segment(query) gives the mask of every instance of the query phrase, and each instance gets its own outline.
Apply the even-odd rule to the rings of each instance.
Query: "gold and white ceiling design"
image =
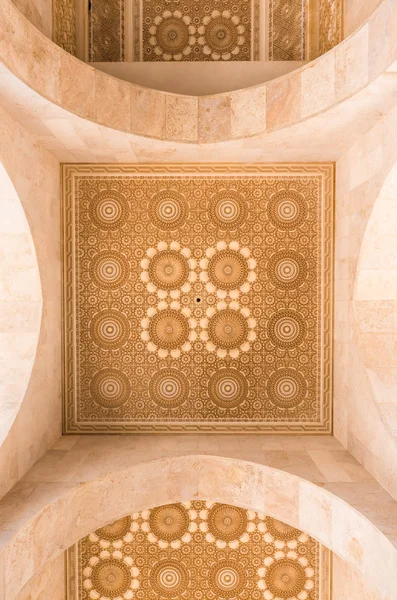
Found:
[[[223,0],[175,0],[163,1],[143,0],[134,4],[136,13],[134,35],[137,50],[134,60],[151,61],[247,61],[258,59],[259,13],[259,0],[244,0],[234,3]]]
[[[195,500],[190,502],[161,506],[122,518],[95,531],[70,548],[67,553],[68,600],[248,600],[330,600],[330,552],[303,532],[264,514],[229,505]]]
[[[331,429],[331,390],[333,166],[317,165],[246,166],[142,166],[64,165],[64,428],[67,433],[190,432],[220,432],[329,433]]]
[[[76,15],[81,13],[81,0],[54,0],[54,41],[70,53],[76,54],[77,46],[85,48],[84,59],[90,62],[120,62],[141,61],[145,62],[240,61],[266,60],[279,61],[297,61],[308,60],[331,49],[343,39],[343,19],[342,0],[319,0],[309,3],[304,0],[243,0],[233,3],[222,0],[132,0],[91,0],[86,6],[87,13],[84,19],[76,19]]]

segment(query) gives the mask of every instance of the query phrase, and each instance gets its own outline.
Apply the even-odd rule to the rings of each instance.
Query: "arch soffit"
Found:
[[[140,464],[73,488],[44,505],[15,531],[14,535],[0,549],[0,565],[3,560],[5,596],[11,600],[35,574],[59,553],[92,531],[127,514],[159,505],[199,498],[238,506],[263,512],[303,530],[325,545],[354,567],[378,594],[381,600],[392,600],[397,584],[397,550],[373,523],[341,499],[326,490],[296,476],[266,466],[239,460],[208,456],[187,456]]]
[[[15,188],[3,164],[0,161],[0,205],[2,217],[0,224],[1,281],[0,292],[0,349],[2,356],[2,384],[0,388],[0,447],[6,438],[13,424],[23,402],[33,368],[38,344],[41,325],[42,299],[40,276],[32,235],[21,203]]]
[[[144,88],[105,74],[69,55],[38,31],[18,10],[10,0],[4,0],[0,7],[0,18],[5,34],[1,52],[2,63],[16,76],[43,97],[82,118],[129,133],[173,142],[192,143],[206,143],[233,140],[264,134],[293,125],[326,111],[357,94],[383,73],[397,56],[397,46],[394,33],[397,27],[397,4],[391,0],[383,0],[367,22],[331,51],[299,69],[280,78],[255,87],[207,97],[185,96]],[[230,127],[220,127],[206,136],[208,112],[212,122],[227,122]]]
[[[397,346],[397,214],[396,210],[397,162],[395,162],[387,175],[374,204],[364,235],[361,248],[354,289],[354,314],[358,329],[360,349],[375,401],[384,424],[397,445],[397,355],[395,350]]]

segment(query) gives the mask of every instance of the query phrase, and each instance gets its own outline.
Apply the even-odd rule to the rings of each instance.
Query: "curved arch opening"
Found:
[[[5,582],[6,597],[13,598],[33,576],[65,549],[93,531],[126,515],[158,506],[200,498],[264,513],[287,524],[302,530],[323,544],[356,570],[359,575],[382,600],[393,599],[397,583],[397,552],[395,547],[375,525],[345,501],[321,487],[293,475],[270,467],[235,459],[199,455],[165,459],[135,465],[123,470],[110,473],[86,484],[81,484],[65,493],[60,492],[57,498],[45,499],[41,506],[35,505],[35,514],[30,513],[25,523],[20,521],[14,536],[0,547],[0,559],[4,559],[4,569],[9,575]],[[41,549],[34,563],[28,559],[32,550],[32,543]],[[18,564],[24,568],[16,572],[13,558],[17,552],[19,557]],[[33,530],[35,535],[31,544],[20,543],[30,536]]]
[[[30,378],[37,348],[40,330],[42,306],[42,298],[39,271],[33,240],[23,209],[13,184],[4,167],[0,161],[0,209],[2,216],[0,220],[0,362],[2,375],[0,381],[0,446],[8,435],[22,403]]]
[[[360,339],[360,347],[375,401],[385,427],[397,443],[397,272],[397,213],[396,209],[397,163],[395,163],[386,180],[376,201],[365,232],[361,251],[356,283],[354,308]]]

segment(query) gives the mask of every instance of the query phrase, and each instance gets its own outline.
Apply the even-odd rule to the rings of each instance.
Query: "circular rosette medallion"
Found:
[[[185,257],[176,251],[170,250],[164,250],[155,255],[150,262],[149,271],[150,278],[157,287],[161,289],[169,290],[181,287],[187,280],[189,272],[189,266]]]
[[[236,230],[244,224],[248,215],[248,207],[244,196],[235,190],[219,190],[211,199],[209,203],[208,213],[211,223],[218,229],[232,231]]]
[[[149,248],[146,253],[148,256],[141,261],[141,280],[145,282],[149,293],[157,293],[158,297],[164,299],[169,295],[174,298],[178,298],[181,292],[188,293],[191,288],[191,282],[195,281],[197,276],[194,270],[197,265],[196,260],[191,257],[191,251],[187,248],[181,248],[179,243],[174,241],[169,244],[163,241],[158,243],[157,248]]]
[[[248,268],[247,261],[243,258],[239,252],[232,250],[224,250],[216,253],[209,261],[208,270],[209,278],[215,287],[227,290],[239,288],[246,280],[248,273]]]
[[[210,400],[217,406],[223,408],[236,408],[246,399],[248,391],[248,384],[244,375],[235,369],[231,368],[222,368],[211,376],[208,386]]]
[[[115,289],[125,284],[129,276],[129,266],[127,261],[120,253],[106,250],[101,252],[92,259],[89,269],[91,278],[97,286],[104,289]]]
[[[147,342],[147,347],[150,352],[157,352],[160,358],[166,358],[170,353],[173,358],[179,358],[181,351],[186,352],[191,351],[191,342],[196,340],[197,335],[194,330],[197,325],[197,321],[191,317],[191,310],[187,307],[181,308],[180,302],[172,301],[169,305],[166,301],[161,301],[156,308],[150,307],[147,312],[147,317],[141,320],[141,325],[143,330],[140,337]]]
[[[131,523],[131,517],[128,516],[117,520],[99,529],[95,532],[99,538],[109,541],[113,542],[114,541],[120,540],[127,534],[130,529]]]
[[[206,341],[206,349],[211,352],[216,351],[218,357],[222,358],[229,355],[233,358],[237,358],[240,352],[247,352],[250,348],[250,342],[256,339],[256,335],[254,329],[256,326],[256,320],[249,317],[250,313],[249,309],[245,307],[240,310],[238,302],[233,301],[229,305],[225,302],[218,303],[217,310],[213,307],[209,307],[206,312],[206,318],[201,319],[200,323],[202,330],[200,336],[202,340]]]
[[[285,349],[290,349],[295,348],[303,342],[306,336],[307,327],[305,322],[303,319],[297,312],[288,310],[283,310],[272,316],[269,322],[268,329],[269,336],[273,344],[277,347]]]
[[[118,229],[125,225],[129,217],[129,206],[127,200],[117,192],[110,190],[100,192],[93,197],[89,205],[89,212],[90,220],[100,229],[106,231],[110,231]]]
[[[215,596],[215,598],[236,598],[246,588],[247,580],[246,573],[237,561],[231,560],[220,560],[215,563],[210,572],[209,581],[211,590]]]
[[[276,598],[294,598],[303,591],[306,581],[306,576],[305,571],[301,564],[298,561],[290,559],[281,559],[273,562],[267,569],[265,577],[266,586]]]
[[[117,369],[111,368],[106,368],[96,373],[90,383],[90,392],[93,399],[97,404],[103,408],[112,409],[120,407],[128,401],[131,395],[131,385],[126,375]]]
[[[207,248],[205,258],[200,260],[201,273],[200,278],[206,285],[206,289],[208,293],[212,293],[216,292],[219,298],[226,298],[228,294],[232,299],[237,299],[240,293],[248,293],[252,282],[256,280],[256,276],[255,272],[256,262],[254,258],[250,257],[250,250],[247,248],[241,248],[239,243],[236,241],[229,242],[219,241],[216,247]]]
[[[274,518],[267,516],[266,519],[266,525],[267,531],[271,534],[274,539],[279,540],[286,541],[291,541],[297,538],[301,535],[301,531]]]
[[[238,540],[247,530],[248,519],[246,510],[229,505],[219,504],[215,504],[210,508],[208,515],[208,529],[209,531],[215,539],[227,542]]]
[[[189,332],[189,326],[188,321],[184,315],[180,311],[172,309],[165,309],[155,314],[151,320],[149,326],[149,334],[150,338],[156,346],[162,349],[176,349],[182,346],[188,340]]]
[[[149,383],[149,390],[150,396],[157,405],[165,409],[176,408],[182,405],[187,399],[189,395],[189,383],[185,375],[179,370],[172,368],[164,368],[156,372],[151,379]]]
[[[301,194],[295,191],[287,190],[282,190],[284,191],[277,192],[270,198],[268,206],[268,216],[271,222],[276,228],[284,230],[292,230],[297,228],[303,224],[307,218],[308,214],[308,209],[306,200]]]
[[[189,577],[187,569],[180,561],[168,560],[167,559],[159,562],[151,569],[149,577],[151,586],[156,594],[161,598],[180,598],[184,591],[187,589],[189,581]]]
[[[90,325],[90,333],[92,341],[98,346],[106,350],[111,350],[118,349],[126,343],[130,335],[130,325],[125,315],[116,310],[108,309],[97,313],[93,318]]]
[[[224,60],[230,60],[232,56],[236,56],[240,52],[240,48],[245,42],[244,34],[245,28],[240,22],[240,18],[236,15],[232,15],[230,11],[226,10],[221,13],[216,9],[211,15],[204,17],[203,24],[198,31],[200,35],[198,41],[203,47],[204,54],[209,55],[215,60],[222,58]]]
[[[157,16],[154,21],[154,25],[150,27],[149,33],[151,34],[149,42],[154,48],[154,52],[156,56],[165,60],[180,60],[191,53],[191,47],[196,41],[194,34],[196,30],[195,26],[191,24],[191,18],[178,11],[171,12],[167,10],[161,16]]]
[[[215,313],[209,322],[208,330],[210,339],[214,345],[226,350],[238,348],[246,339],[248,332],[248,326],[246,318],[238,311],[226,308]]]
[[[173,504],[169,505],[161,506],[150,511],[149,520],[150,531],[160,540],[163,540],[169,542],[175,541],[180,539],[188,532],[190,519],[188,510],[182,504]]]
[[[268,270],[269,277],[272,283],[276,288],[285,289],[294,289],[303,284],[307,277],[307,264],[303,256],[296,252],[283,251],[273,255],[269,261]]]
[[[102,596],[109,598],[115,598],[121,596],[130,589],[131,579],[131,572],[127,565],[121,560],[109,558],[100,560],[93,568],[91,576],[91,579],[94,590]]]
[[[288,368],[283,368],[272,373],[267,382],[267,393],[268,397],[273,404],[280,408],[285,409],[295,408],[305,400],[307,392],[308,386],[306,381],[300,373],[294,369]]]
[[[153,225],[158,228],[165,231],[171,231],[182,227],[186,220],[188,212],[186,200],[182,194],[174,190],[165,190],[156,194],[151,200],[149,206],[149,213],[150,219]]]

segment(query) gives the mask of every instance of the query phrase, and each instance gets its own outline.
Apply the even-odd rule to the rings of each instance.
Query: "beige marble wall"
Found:
[[[382,0],[344,0],[343,4],[344,8],[344,38],[355,32],[363,23],[369,19],[372,14],[380,4]]]
[[[60,219],[59,196],[60,172],[58,161],[38,145],[33,138],[0,107],[0,159],[14,186],[26,215],[36,252],[40,274],[43,302],[41,326],[36,356],[31,376],[22,405],[8,435],[0,448],[0,497],[10,489],[43,453],[48,450],[61,433],[61,371],[60,340],[61,324],[60,275]],[[32,286],[26,284],[27,289]]]
[[[396,208],[397,163],[392,169],[375,203],[364,235],[357,272],[354,300],[354,314],[357,324],[361,350],[366,370],[380,414],[385,425],[397,443],[397,212]]]
[[[48,562],[41,572],[34,576],[17,596],[15,600],[66,600],[65,559],[63,552],[54,559]]]
[[[347,563],[334,554],[332,557],[332,600],[379,600],[379,595],[368,587],[356,570]]]
[[[0,164],[0,212],[2,216],[0,220],[0,368],[1,372],[0,385],[0,447],[6,437],[22,403],[30,377],[35,358],[40,329],[42,308],[42,300],[39,270],[33,241],[23,209],[15,189],[4,167]]]
[[[200,145],[226,141],[236,141],[254,136],[269,137],[269,133],[297,124],[336,108],[343,102],[348,102],[378,78],[397,56],[397,45],[395,33],[397,18],[397,3],[393,0],[383,0],[379,10],[360,30],[327,53],[292,73],[249,89],[229,92],[206,97],[186,96],[148,89],[112,77],[99,71],[69,55],[34,28],[15,8],[10,0],[0,2],[0,21],[3,25],[4,36],[0,49],[0,60],[16,77],[52,103],[86,120],[128,133],[147,136],[169,142]],[[206,134],[209,115],[218,115],[220,122],[214,123],[210,135]],[[349,105],[345,111],[354,110],[366,115],[367,108],[358,109]],[[122,106],[123,110],[115,111],[115,106]]]
[[[52,33],[52,0],[12,0],[15,5],[27,19],[45,35],[51,39]]]
[[[393,272],[396,250],[395,230],[390,235],[391,216],[395,211],[395,189],[391,178],[392,195],[379,196],[386,179],[397,158],[396,134],[397,128],[397,110],[394,110],[367,133],[337,162],[336,183],[335,344],[334,362],[335,376],[334,396],[335,408],[334,434],[393,496],[397,499],[397,446],[390,427],[386,426],[378,406],[378,402],[387,402],[390,409],[384,416],[389,422],[396,417],[395,404],[389,400],[396,393],[395,372],[395,282]],[[377,206],[378,196],[381,216],[380,222]],[[361,253],[363,257],[362,270],[359,263]],[[393,421],[392,430],[397,427]]]
[[[198,498],[210,498],[216,502],[227,503],[262,512],[307,532],[353,566],[379,595],[379,600],[394,600],[397,587],[397,558],[395,521],[396,503],[353,461],[344,463],[343,458],[347,453],[341,449],[335,455],[343,465],[335,470],[337,461],[327,449],[339,446],[333,438],[302,438],[284,437],[283,441],[256,436],[232,436],[227,440],[206,436],[204,446],[211,445],[211,452],[217,456],[187,455],[203,443],[203,436],[147,436],[142,441],[133,436],[87,436],[79,440],[74,436],[63,438],[0,503],[0,597],[13,600],[33,576],[66,548],[91,531],[125,515],[158,505]],[[316,475],[317,485],[287,472],[269,466],[272,444],[284,444],[299,463],[305,462],[297,458],[304,442],[309,449],[305,456],[315,457],[327,478],[341,483],[325,484],[322,473]],[[254,455],[262,464],[219,456],[228,448],[233,455]],[[148,461],[149,456],[176,452],[183,456]],[[275,457],[274,463],[281,469],[284,461]],[[350,472],[347,480],[340,475]],[[386,535],[378,528],[385,527]]]

